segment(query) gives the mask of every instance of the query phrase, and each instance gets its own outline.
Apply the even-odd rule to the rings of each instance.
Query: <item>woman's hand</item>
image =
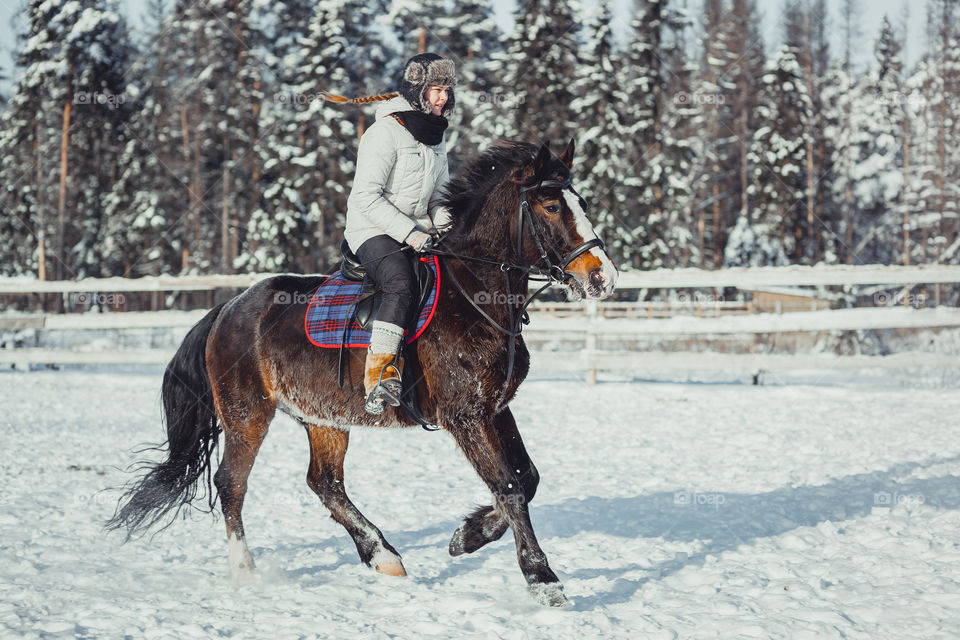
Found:
[[[431,250],[436,247],[439,237],[437,231],[427,232],[423,232],[415,229],[407,238],[405,242],[417,252],[426,252]]]

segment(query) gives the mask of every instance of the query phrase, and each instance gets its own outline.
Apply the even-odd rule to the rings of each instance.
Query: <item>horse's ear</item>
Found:
[[[575,141],[572,137],[567,147],[559,159],[569,168],[567,169],[572,169],[572,164],[574,155],[575,147]]]
[[[542,176],[545,169],[549,166],[551,155],[549,143],[544,143],[539,150],[533,164],[533,177],[538,178]]]

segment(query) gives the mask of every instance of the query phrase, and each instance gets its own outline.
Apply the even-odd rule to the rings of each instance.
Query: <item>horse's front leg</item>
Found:
[[[449,549],[450,555],[457,556],[467,553],[473,553],[484,546],[501,538],[509,525],[501,509],[495,505],[481,507],[465,519],[451,538]],[[509,467],[517,475],[524,499],[528,505],[534,498],[539,481],[539,474],[525,448],[510,409],[506,408],[494,417],[494,426],[505,455],[509,462]]]
[[[493,494],[495,509],[514,531],[519,565],[531,592],[538,601],[545,605],[562,606],[568,604],[561,583],[549,566],[546,557],[537,540],[530,520],[526,495],[516,466],[511,465],[511,458],[498,432],[497,425],[503,425],[505,421],[513,422],[512,415],[506,410],[493,419],[455,429],[454,434],[461,449]]]

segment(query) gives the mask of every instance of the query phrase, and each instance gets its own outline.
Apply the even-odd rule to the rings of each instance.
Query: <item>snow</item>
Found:
[[[530,513],[541,544],[575,604],[564,611],[542,608],[527,595],[510,537],[468,556],[450,559],[445,547],[464,514],[490,498],[448,436],[414,431],[353,430],[345,475],[353,499],[401,553],[409,578],[382,577],[359,563],[353,543],[304,484],[308,443],[292,420],[276,419],[251,475],[245,510],[246,537],[259,571],[249,587],[230,586],[223,521],[198,513],[153,537],[121,545],[119,536],[99,529],[115,505],[116,494],[102,491],[128,479],[120,469],[136,458],[130,448],[160,438],[158,370],[7,373],[0,376],[2,508],[0,512],[0,636],[169,637],[251,636],[269,629],[272,637],[449,637],[852,638],[955,637],[960,633],[960,546],[955,535],[960,525],[960,441],[956,419],[960,398],[953,390],[916,388],[890,377],[841,376],[771,380],[768,386],[604,379],[594,388],[543,370],[524,385],[512,408],[542,480]]]

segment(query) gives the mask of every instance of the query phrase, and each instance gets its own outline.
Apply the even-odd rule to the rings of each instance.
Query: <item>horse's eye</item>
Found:
[[[552,204],[554,205],[549,205],[545,207],[545,209],[548,213],[553,214],[559,214],[561,210],[561,209],[560,205],[556,204]]]

